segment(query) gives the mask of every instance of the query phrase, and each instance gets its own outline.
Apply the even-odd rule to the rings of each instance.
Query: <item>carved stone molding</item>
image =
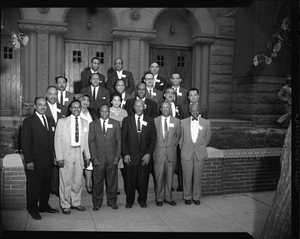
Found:
[[[26,24],[22,23],[19,25],[19,29],[24,32],[27,31],[33,31],[39,33],[53,33],[62,34],[66,33],[67,29],[67,27],[65,26],[60,26],[46,25],[30,24]]]
[[[115,39],[119,39],[128,38],[128,39],[132,38],[144,40],[146,41],[150,41],[156,38],[156,34],[154,33],[140,32],[136,31],[136,32],[131,31],[117,30],[113,30],[112,33],[112,38]]]
[[[140,17],[140,13],[139,12],[140,8],[130,8],[131,11],[130,16],[132,20],[138,20]]]
[[[49,10],[49,8],[38,8],[39,12],[43,13],[47,13]]]
[[[192,39],[192,43],[193,45],[198,44],[212,44],[215,40],[214,38],[210,37],[197,36],[193,38]]]

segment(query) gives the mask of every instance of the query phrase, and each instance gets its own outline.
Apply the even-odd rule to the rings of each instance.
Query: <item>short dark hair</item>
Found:
[[[151,74],[154,78],[153,72],[152,74],[150,71],[146,71],[148,72],[144,73],[144,75],[143,75],[141,83],[145,83],[145,82],[144,79],[145,81],[145,77],[147,74]]]
[[[123,79],[119,79],[115,81],[114,86],[115,88],[116,86],[118,81],[123,81],[126,89],[126,84],[124,80]]]
[[[197,91],[198,96],[199,94],[199,90],[197,88],[193,87],[189,89],[187,93],[187,96],[189,96],[190,91]]]
[[[173,74],[178,74],[181,79],[181,76],[179,72],[174,72],[171,74],[171,78]]]
[[[122,95],[118,92],[115,91],[111,96],[110,98],[111,102],[115,96],[119,96],[120,98],[121,103],[122,101]],[[112,103],[111,104],[112,106]]]
[[[97,74],[99,77],[99,81],[100,79],[100,73],[96,72],[92,73],[89,77],[89,81],[91,79],[93,75]]]
[[[36,97],[35,97],[34,101],[34,105],[36,105],[38,100],[42,98],[43,99],[47,102],[46,98],[42,96],[38,96]]]
[[[68,81],[66,77],[62,76],[58,76],[56,77],[55,78],[55,83],[57,84],[58,79],[60,78],[64,78],[67,84]]]
[[[46,91],[47,91],[51,88],[55,88],[58,92],[58,88],[55,86],[51,85],[49,86],[48,86]]]
[[[91,64],[95,58],[96,59],[99,61],[100,64],[100,60],[99,57],[93,57],[91,60]]]
[[[122,65],[123,63],[123,59],[121,58],[116,58],[114,62],[115,63],[118,59],[122,61]]]
[[[78,102],[80,105],[81,107],[81,102],[78,100],[77,99],[73,99],[70,103],[69,106],[69,110],[71,108],[72,104]]]
[[[106,106],[107,106],[109,110],[111,108],[105,103],[103,103],[98,109],[99,114],[100,112],[101,107]]]

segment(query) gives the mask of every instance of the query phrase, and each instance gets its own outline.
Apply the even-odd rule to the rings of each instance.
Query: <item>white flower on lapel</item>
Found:
[[[202,130],[204,128],[200,125],[198,125],[199,130]]]

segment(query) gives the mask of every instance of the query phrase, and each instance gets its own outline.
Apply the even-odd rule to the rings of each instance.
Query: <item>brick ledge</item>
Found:
[[[224,159],[246,158],[254,158],[269,157],[280,156],[282,152],[283,148],[281,147],[279,148],[266,148],[246,149],[233,149],[223,150],[224,154]]]

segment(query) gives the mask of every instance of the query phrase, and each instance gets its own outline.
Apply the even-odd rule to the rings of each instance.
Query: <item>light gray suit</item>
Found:
[[[192,200],[199,200],[201,196],[201,184],[204,165],[206,160],[208,156],[207,149],[211,136],[211,130],[210,121],[204,119],[199,116],[199,121],[197,141],[194,144],[192,140],[191,129],[191,123],[192,119],[191,117],[181,120],[182,133],[181,138],[179,143],[181,151],[181,159],[183,174],[183,198],[186,200],[194,199]]]
[[[59,181],[59,187],[60,203],[62,208],[70,208],[70,206],[76,207],[81,205],[82,180],[84,164],[83,153],[86,158],[90,159],[90,153],[88,145],[88,141],[89,125],[87,121],[79,117],[81,121],[80,143],[81,143],[80,147],[76,148],[71,148],[71,116],[68,117],[59,119],[57,125],[55,133],[55,142],[54,140],[55,152],[57,161],[64,160],[64,167],[60,168]]]
[[[177,146],[180,140],[181,132],[180,120],[171,116],[170,117],[169,133],[166,141],[164,138],[162,123],[166,118],[163,116],[159,116],[154,119],[157,133],[157,138],[155,148],[153,155],[154,164],[154,168],[156,183],[156,202],[162,202],[165,198],[167,202],[173,201],[171,191],[177,158]]]

